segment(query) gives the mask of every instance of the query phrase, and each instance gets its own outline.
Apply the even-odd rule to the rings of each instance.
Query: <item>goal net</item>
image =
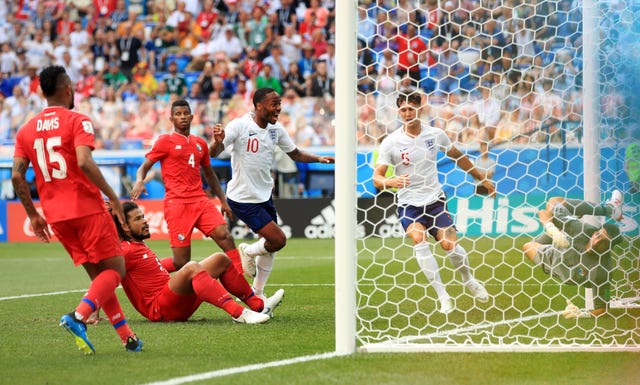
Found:
[[[640,1],[606,1],[438,0],[412,1],[365,0],[357,4],[357,138],[358,166],[356,325],[356,346],[362,351],[639,349],[640,294],[638,225],[639,185],[639,153]],[[444,130],[453,144],[481,168],[492,168],[498,196],[494,199],[477,190],[477,182],[440,151],[437,160],[438,176],[458,233],[458,244],[466,251],[473,276],[484,285],[490,296],[488,303],[474,298],[443,248],[429,235],[429,244],[439,268],[439,274],[455,309],[444,315],[436,292],[417,262],[413,241],[405,236],[396,207],[395,191],[376,191],[372,180],[380,141],[403,126],[397,115],[396,96],[418,90],[423,96],[423,106],[418,115],[423,123]],[[522,247],[544,232],[537,215],[551,197],[586,200],[600,205],[610,198],[615,189],[624,195],[624,219],[618,223],[605,216],[583,218],[593,225],[618,224],[623,240],[614,246],[603,264],[607,278],[592,285],[562,281],[525,256]],[[567,319],[562,315],[568,300],[586,313],[593,308],[593,296],[607,297],[607,312],[599,317]],[[581,258],[577,262],[555,261],[573,274],[591,274]],[[481,152],[482,142],[489,143],[486,157]],[[489,166],[480,166],[487,157]]]

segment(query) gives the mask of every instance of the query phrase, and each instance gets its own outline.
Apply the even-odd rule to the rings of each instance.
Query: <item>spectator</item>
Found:
[[[168,89],[167,83],[163,81],[159,81],[161,82],[158,82],[158,86],[154,94],[154,99],[159,102],[165,105],[169,102],[171,94]]]
[[[318,60],[321,60],[327,63],[327,72],[332,80],[336,78],[336,44],[335,40],[327,40],[327,51],[318,57]]]
[[[243,74],[249,79],[254,79],[261,72],[263,64],[258,56],[258,52],[254,47],[246,46],[246,56],[244,60],[240,64],[241,69]]]
[[[158,82],[150,71],[146,62],[139,62],[136,66],[133,75],[133,79],[132,83],[136,84],[140,91],[148,96],[153,96],[156,91],[158,86]]]
[[[293,0],[281,0],[281,4],[279,8],[276,12],[277,16],[277,29],[278,35],[282,36],[287,34],[286,31],[287,27],[291,27],[293,29],[293,24],[297,22],[296,11],[296,7]]]
[[[437,59],[436,72],[437,80],[436,93],[445,94],[459,92],[460,86],[460,80],[459,76],[464,72],[464,68],[460,62],[457,53],[452,49],[451,49],[449,41],[443,40],[441,47],[441,51],[437,54]]]
[[[118,61],[111,61],[108,65],[108,72],[103,75],[103,78],[107,87],[112,87],[116,91],[120,91],[128,81],[127,77],[120,71],[120,67]]]
[[[82,66],[84,64],[78,61],[73,61],[70,52],[65,50],[62,54],[62,60],[54,64],[62,66],[65,70],[71,81],[73,85],[79,82],[81,78],[80,69]]]
[[[43,39],[43,32],[40,30],[35,30],[33,40],[28,40],[24,41],[23,45],[26,50],[26,57],[29,64],[34,66],[39,70],[51,64],[55,57],[53,53],[53,46],[51,42],[45,42]]]
[[[327,52],[327,48],[328,44],[325,38],[325,34],[322,29],[318,29],[313,31],[312,35],[312,39],[310,43],[314,50],[313,55],[316,59]]]
[[[427,46],[423,39],[417,35],[417,31],[416,27],[413,23],[409,23],[406,27],[406,33],[398,35],[396,39],[398,46],[398,60],[397,75],[402,78],[407,74],[412,79],[416,88],[419,87],[421,79],[422,78],[419,65],[427,59]]]
[[[202,7],[202,9],[198,14],[196,21],[202,30],[203,32],[207,30],[211,34],[211,29],[213,25],[218,19],[218,14],[213,7],[213,0],[204,0]]]
[[[128,18],[128,12],[126,8],[126,0],[117,0],[116,7],[110,14],[111,28],[115,30],[121,23],[125,22]]]
[[[293,62],[289,64],[289,70],[282,82],[284,90],[290,90],[296,93],[300,97],[306,96],[306,81],[300,70],[297,62]]]
[[[278,40],[281,47],[284,55],[286,56],[290,63],[295,62],[297,63],[302,57],[301,53],[302,43],[302,38],[297,32],[293,24],[287,24],[284,28],[284,34],[280,36]],[[292,1],[290,0],[284,0],[287,1]]]
[[[120,60],[120,67],[123,73],[131,80],[133,74],[132,72],[134,68],[140,62],[139,51],[142,47],[142,42],[134,35],[133,28],[130,22],[123,22],[123,32],[117,42],[116,46]]]
[[[473,103],[471,120],[473,125],[478,128],[479,132],[477,137],[485,141],[490,141],[494,138],[497,125],[500,120],[501,108],[500,103],[495,99],[491,97],[491,89],[489,84],[484,84],[479,87],[481,94],[480,98]]]
[[[365,8],[361,7],[358,7],[358,16],[357,39],[362,42],[363,46],[368,46],[372,42],[376,35],[377,27],[375,23],[375,19],[370,18],[367,13]]]
[[[0,69],[1,77],[6,78],[10,77],[18,73],[21,64],[19,59],[15,52],[11,48],[10,43],[2,43],[1,47],[0,58]]]
[[[213,90],[213,63],[210,61],[206,61],[204,65],[203,69],[200,73],[196,82],[199,84],[200,91],[202,95],[203,99],[207,100],[209,95]]]
[[[254,6],[251,14],[251,18],[247,23],[248,31],[247,44],[257,50],[261,59],[263,59],[267,56],[269,47],[273,40],[273,36],[263,9],[261,6]]]
[[[310,0],[309,5],[305,12],[305,17],[304,15],[305,21],[312,13],[316,19],[316,25],[320,28],[324,28],[328,23],[329,14],[329,10],[320,3],[320,0]]]
[[[30,96],[31,95],[37,95],[40,90],[40,82],[39,77],[37,74],[39,69],[36,64],[32,62],[28,62],[26,70],[26,76],[21,79],[18,84],[22,90],[24,95]]]
[[[209,50],[209,54],[214,56],[218,53],[223,52],[226,58],[235,62],[239,61],[244,51],[244,47],[241,40],[236,36],[231,25],[225,25],[222,29],[223,33],[211,43]]]
[[[212,84],[213,88],[212,92],[213,92],[217,93],[222,100],[226,100],[230,99],[232,95],[228,88],[225,86],[225,82],[222,78],[218,76],[214,76],[213,78],[213,82]],[[264,72],[264,68],[263,66],[263,70]]]
[[[76,48],[79,51],[86,51],[89,47],[90,40],[90,36],[88,32],[84,29],[80,21],[75,21],[73,24],[73,31],[69,35],[69,39],[72,47]]]
[[[333,79],[329,78],[327,71],[327,66],[326,62],[322,61],[318,61],[316,64],[316,71],[310,78],[308,84],[307,92],[307,96],[316,97],[321,97],[330,98],[335,95],[334,84]]]
[[[263,64],[262,71],[255,80],[256,89],[263,88],[273,88],[280,96],[282,93],[282,85],[279,79],[273,76],[272,69],[271,65],[267,64]]]
[[[178,66],[175,61],[171,61],[168,66],[168,74],[164,77],[162,81],[167,85],[167,89],[169,93],[175,94],[182,98],[187,94],[187,83],[185,78],[183,74],[178,73]]]
[[[270,65],[272,69],[273,76],[282,81],[286,77],[289,66],[289,62],[286,56],[282,52],[282,47],[278,44],[274,44],[271,50],[271,54],[264,59],[263,62],[264,65]]]

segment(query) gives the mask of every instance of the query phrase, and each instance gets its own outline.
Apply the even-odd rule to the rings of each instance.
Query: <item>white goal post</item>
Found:
[[[640,321],[638,277],[629,273],[614,278],[626,286],[627,296],[613,298],[609,306],[617,311],[611,322],[599,319],[562,320],[557,304],[566,297],[578,298],[581,290],[574,287],[568,290],[538,272],[524,260],[512,265],[500,240],[485,236],[473,237],[460,236],[460,242],[467,246],[472,267],[493,287],[489,291],[499,294],[508,305],[502,309],[497,299],[483,309],[473,309],[473,301],[465,296],[464,288],[456,278],[456,274],[440,250],[433,247],[445,281],[454,282],[457,298],[468,307],[455,317],[448,318],[438,314],[435,307],[425,303],[434,302],[433,292],[411,256],[411,246],[402,237],[393,239],[378,235],[362,238],[359,228],[359,211],[368,211],[360,207],[357,176],[359,143],[355,133],[358,122],[358,8],[369,1],[336,0],[336,67],[335,90],[336,137],[335,196],[335,349],[337,354],[350,354],[356,352],[398,352],[445,351],[449,352],[546,351],[640,351],[640,332],[626,329]],[[582,0],[581,4],[582,26],[582,80],[581,141],[568,146],[550,143],[533,144],[526,152],[541,156],[569,151],[580,156],[582,163],[582,199],[598,204],[606,200],[608,191],[601,191],[601,109],[599,0]],[[495,201],[495,221],[501,215],[516,213],[518,206],[506,197]],[[490,204],[486,200],[457,199],[458,211],[464,203],[469,212],[480,212]],[[627,252],[637,250],[630,242],[620,254],[630,261],[616,260],[616,264],[638,269],[638,261]],[[515,235],[508,235],[507,246],[512,253],[523,241]],[[379,219],[395,231],[399,219]],[[370,201],[389,212],[376,194]],[[544,285],[556,285],[551,292],[535,292]],[[556,163],[547,158],[550,173]],[[470,226],[475,226],[474,219],[473,215],[469,216]],[[467,151],[474,151],[474,146],[462,146]],[[592,224],[603,220],[593,216]],[[444,0],[438,0],[438,7],[444,6]],[[505,274],[512,274],[509,280],[502,278]],[[534,217],[529,210],[524,216]],[[523,300],[523,307],[514,304]],[[502,0],[488,2],[502,4]],[[545,202],[535,201],[540,207]]]

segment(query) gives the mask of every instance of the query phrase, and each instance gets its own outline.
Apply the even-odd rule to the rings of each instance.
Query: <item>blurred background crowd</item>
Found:
[[[279,119],[300,147],[329,146],[334,144],[335,0],[0,0],[0,144],[10,146],[19,127],[45,105],[36,78],[40,69],[51,64],[63,65],[76,85],[76,109],[94,119],[99,149],[148,148],[157,136],[171,130],[168,107],[176,98],[187,98],[195,115],[191,132],[209,139],[214,123],[224,123],[251,110],[252,90],[268,85],[283,94],[283,111]],[[398,126],[395,108],[396,93],[414,89],[425,91],[424,120],[445,130],[454,141],[471,144],[479,140],[517,143],[579,141],[582,112],[582,27],[579,0],[360,0],[358,10],[358,140],[361,145],[373,145]],[[626,120],[625,97],[613,86],[603,90],[602,115],[618,128]],[[603,2],[608,17],[602,23],[613,32],[625,15],[617,11],[619,1]],[[605,35],[614,50],[620,48],[613,33]]]

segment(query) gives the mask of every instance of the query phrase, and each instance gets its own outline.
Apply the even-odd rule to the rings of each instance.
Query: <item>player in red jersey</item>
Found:
[[[103,308],[128,351],[141,351],[142,345],[127,323],[114,291],[125,274],[125,264],[115,225],[105,207],[101,192],[109,199],[116,215],[120,218],[124,218],[122,206],[112,188],[108,185],[92,157],[94,146],[94,131],[92,121],[86,116],[72,111],[74,97],[73,86],[63,66],[51,66],[43,69],[39,77],[42,91],[49,105],[20,129],[16,138],[12,179],[14,188],[30,220],[34,233],[44,242],[50,242],[49,226],[70,255],[75,265],[82,265],[92,280],[88,290],[74,312],[62,316],[60,324],[75,337],[78,348],[88,355],[94,353],[95,349],[87,337],[85,322],[97,308]],[[36,176],[36,185],[41,202],[44,216],[37,211],[31,198],[25,174],[31,162]]]
[[[124,229],[117,218],[114,218],[123,247],[127,273],[121,284],[132,305],[144,316],[151,321],[185,321],[194,313],[203,301],[221,308],[233,317],[234,322],[254,324],[268,322],[274,308],[280,304],[284,291],[281,289],[265,301],[255,295],[252,289],[242,275],[231,265],[228,257],[223,253],[215,253],[198,263],[191,260],[172,276],[164,269],[156,255],[143,241],[150,237],[149,226],[142,211],[135,202],[125,202],[123,206],[128,230]],[[234,301],[226,289],[228,289],[252,309],[247,309]]]
[[[207,142],[203,139],[190,133],[190,125],[193,118],[189,104],[185,99],[172,102],[170,119],[175,129],[167,134],[160,136],[146,155],[146,159],[137,170],[136,181],[131,191],[131,198],[135,200],[146,192],[144,180],[148,172],[155,162],[160,161],[162,178],[165,184],[164,213],[169,229],[173,258],[165,258],[161,260],[163,266],[169,273],[178,270],[191,259],[191,237],[194,227],[213,239],[228,256],[239,272],[243,272],[239,254],[228,228],[224,217],[207,196],[203,189],[200,172],[201,168],[208,184],[220,201],[222,212],[230,218],[232,213],[218,179],[211,166]]]

